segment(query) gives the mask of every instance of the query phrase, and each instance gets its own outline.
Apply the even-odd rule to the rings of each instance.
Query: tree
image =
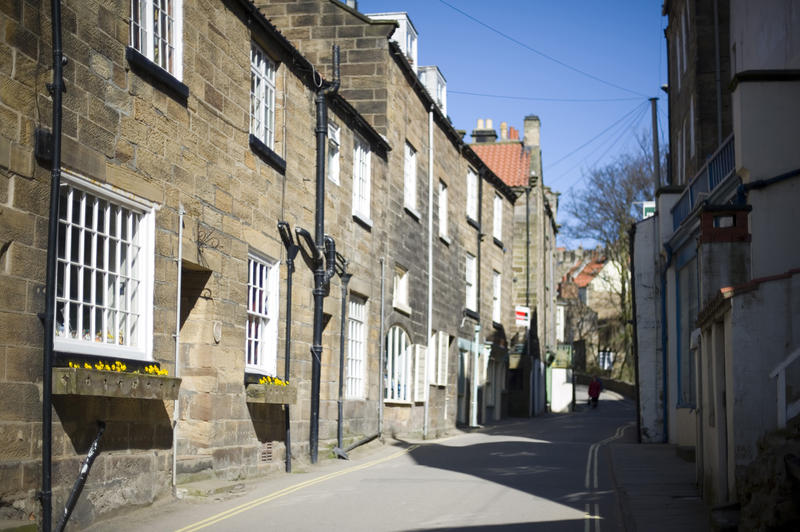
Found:
[[[655,181],[651,154],[646,141],[640,137],[639,152],[620,155],[608,165],[591,169],[585,174],[585,187],[574,193],[564,207],[574,221],[565,228],[566,235],[574,238],[593,239],[602,245],[607,258],[620,269],[616,298],[619,309],[619,315],[615,344],[622,356],[617,358],[615,376],[630,381],[632,370],[628,365],[632,344],[632,330],[630,324],[632,317],[632,307],[630,283],[629,229],[640,216],[641,202],[652,198],[652,193]]]

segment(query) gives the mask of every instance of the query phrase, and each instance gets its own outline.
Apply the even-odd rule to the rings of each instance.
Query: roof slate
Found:
[[[516,142],[486,143],[473,143],[469,145],[494,173],[508,185],[512,187],[529,185],[530,153],[523,146],[522,142]]]

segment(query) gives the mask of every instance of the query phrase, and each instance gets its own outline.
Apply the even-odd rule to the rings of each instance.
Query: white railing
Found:
[[[777,420],[779,429],[785,428],[788,420],[789,420],[800,414],[800,399],[797,399],[787,404],[787,395],[786,376],[787,368],[800,358],[800,348],[798,348],[779,364],[776,366],[770,374],[770,378],[777,378]]]

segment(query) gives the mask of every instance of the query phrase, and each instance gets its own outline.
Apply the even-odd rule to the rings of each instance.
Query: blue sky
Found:
[[[618,152],[636,150],[636,134],[651,133],[651,118],[648,97],[659,97],[659,119],[662,138],[666,130],[666,100],[660,86],[667,81],[661,0],[390,0],[359,0],[358,7],[362,13],[407,11],[419,34],[419,65],[438,65],[448,82],[448,114],[456,128],[472,132],[479,118],[491,118],[497,131],[502,120],[521,131],[525,115],[535,114],[541,118],[544,183],[560,193],[559,223],[567,221],[564,206],[570,195],[581,187],[584,170],[610,161]],[[573,247],[579,243],[560,238],[559,244]]]

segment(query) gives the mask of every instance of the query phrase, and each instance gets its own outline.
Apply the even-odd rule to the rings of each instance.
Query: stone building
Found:
[[[102,447],[72,520],[83,526],[126,505],[145,505],[189,482],[205,478],[238,479],[283,470],[291,434],[290,459],[307,462],[314,419],[311,409],[313,277],[303,258],[316,252],[302,235],[315,233],[317,92],[332,81],[331,44],[342,46],[340,92],[327,95],[324,189],[325,232],[335,241],[341,275],[331,278],[324,304],[318,424],[320,448],[336,445],[341,355],[344,375],[342,427],[346,444],[380,433],[439,435],[456,425],[497,418],[505,380],[503,368],[513,313],[510,305],[513,192],[463,142],[390,37],[396,22],[374,21],[336,1],[261,6],[272,22],[248,0],[174,2],[168,25],[153,29],[157,6],[142,2],[142,12],[132,13],[128,2],[65,4],[61,16],[65,57],[60,202],[52,331],[44,331],[38,317],[45,309],[52,128],[50,13],[32,2],[19,2],[0,12],[3,43],[0,76],[0,286],[0,352],[3,358],[0,466],[3,519],[28,519],[41,513],[35,495],[42,485],[43,457],[43,338],[53,335],[52,507],[59,514],[82,460],[104,421]],[[280,8],[309,16],[279,17],[269,11]],[[293,285],[291,305],[287,309],[289,275]]]

